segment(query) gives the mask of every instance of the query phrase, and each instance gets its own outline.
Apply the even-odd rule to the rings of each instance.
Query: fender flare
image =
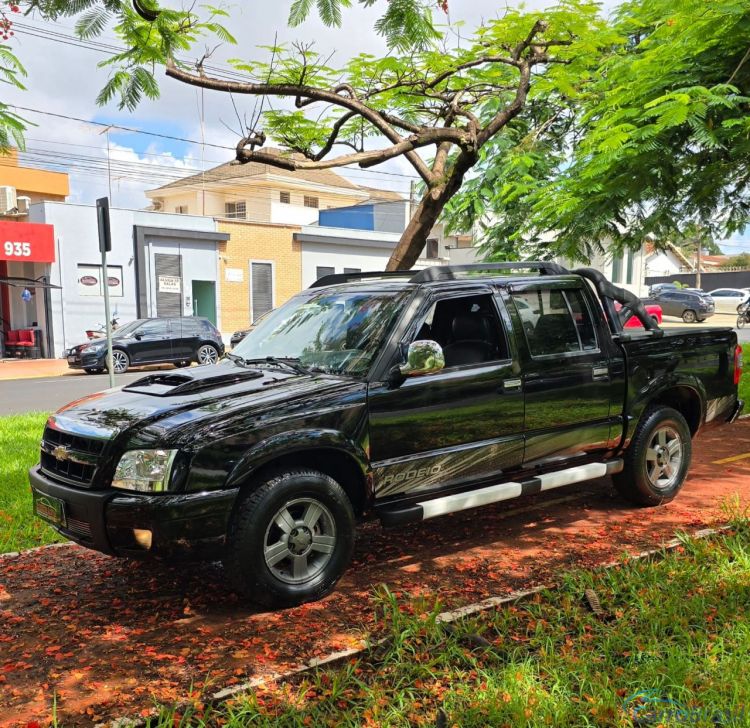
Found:
[[[312,428],[274,434],[254,444],[237,463],[227,478],[226,487],[235,487],[239,486],[266,464],[287,456],[306,451],[313,452],[318,449],[323,448],[336,450],[350,457],[361,471],[363,479],[366,480],[369,469],[367,454],[361,447],[338,431],[329,429],[316,429]]]

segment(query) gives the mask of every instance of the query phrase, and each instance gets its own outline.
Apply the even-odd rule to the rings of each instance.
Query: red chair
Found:
[[[10,330],[6,333],[5,346],[6,352],[9,357],[14,357],[18,355],[19,330]]]
[[[25,358],[30,358],[31,354],[31,350],[35,345],[33,330],[28,330],[24,329],[19,331],[19,339],[16,346],[19,348],[19,352],[18,356]]]

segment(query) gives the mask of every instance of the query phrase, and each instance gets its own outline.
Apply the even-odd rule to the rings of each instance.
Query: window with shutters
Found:
[[[305,195],[304,198],[304,206],[310,208],[319,208],[319,198],[315,196],[311,196]]]
[[[246,219],[246,201],[238,201],[236,202],[229,202],[225,203],[225,217],[233,219]]]
[[[279,194],[280,203],[287,204],[291,204],[291,195],[289,191],[281,191]]]
[[[251,289],[250,293],[251,297],[251,315],[253,323],[273,308],[273,264],[269,262],[251,262]]]
[[[326,276],[335,275],[335,268],[326,266],[316,266],[316,281]]]
[[[344,274],[356,274],[361,273],[361,269],[359,268],[344,268]]]

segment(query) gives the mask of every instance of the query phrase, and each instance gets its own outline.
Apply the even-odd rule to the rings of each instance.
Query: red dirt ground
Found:
[[[153,706],[154,699],[165,702],[183,699],[204,689],[214,691],[259,675],[282,671],[317,656],[349,647],[374,627],[372,588],[383,582],[402,597],[439,597],[446,609],[553,580],[563,567],[599,565],[627,551],[639,551],[669,539],[679,530],[691,531],[723,521],[722,503],[736,493],[744,504],[750,503],[750,457],[721,465],[713,461],[750,451],[750,418],[697,438],[689,479],[675,503],[654,509],[633,509],[616,496],[609,481],[603,480],[389,531],[372,522],[359,530],[355,561],[335,592],[322,602],[276,613],[261,612],[224,590],[220,566],[212,564],[174,567],[109,558],[75,546],[34,551],[0,561],[0,727],[47,721],[56,695],[58,718],[65,726],[86,725],[120,715],[136,715]]]

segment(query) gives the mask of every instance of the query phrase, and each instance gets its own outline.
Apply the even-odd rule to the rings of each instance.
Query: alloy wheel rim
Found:
[[[334,519],[329,509],[317,499],[306,497],[288,501],[275,513],[266,530],[263,544],[265,564],[274,577],[287,584],[301,584],[312,580],[324,570],[332,558],[336,542],[336,529]]]
[[[203,365],[214,364],[218,361],[218,355],[216,351],[213,347],[205,346],[200,348],[198,355],[199,363]]]
[[[124,354],[118,351],[114,351],[112,355],[113,360],[113,364],[115,372],[120,373],[124,372],[127,367],[127,360]]]
[[[672,425],[663,425],[655,430],[651,437],[646,453],[646,468],[649,481],[657,490],[668,490],[674,486],[679,476],[683,460],[683,444],[682,437]]]

